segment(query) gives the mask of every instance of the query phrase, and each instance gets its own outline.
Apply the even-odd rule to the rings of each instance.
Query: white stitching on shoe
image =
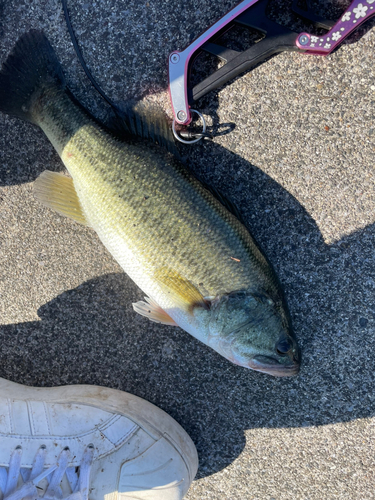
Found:
[[[98,429],[102,436],[106,438],[110,443],[117,447],[127,440],[140,428],[137,424],[133,422],[133,426],[125,432],[124,431],[125,426],[120,425],[120,429],[116,424],[123,421],[124,418],[127,422],[130,420],[122,415],[115,415],[113,418],[106,422],[101,426]],[[117,437],[117,440],[112,438]],[[120,430],[120,433],[117,432]]]
[[[30,430],[31,430],[31,434],[34,435],[36,434],[33,416],[33,413],[31,405],[31,401],[26,401],[27,409],[27,414],[29,422]]]
[[[7,405],[9,417],[9,421],[10,431],[11,434],[14,433],[14,428],[12,418],[11,405],[11,401],[9,398],[5,401],[7,401]]]
[[[47,402],[43,401],[43,405],[45,413],[46,420],[48,432],[49,435],[51,435],[51,427],[49,417],[49,409],[48,411],[46,403]]]
[[[122,477],[130,476],[132,477],[136,476],[140,476],[152,474],[156,472],[158,472],[164,469],[173,462],[173,458],[171,458],[161,465],[151,469],[143,470],[137,473],[132,472],[131,474],[122,473]],[[132,463],[132,461],[139,460],[139,456],[133,459],[128,461],[127,465]]]

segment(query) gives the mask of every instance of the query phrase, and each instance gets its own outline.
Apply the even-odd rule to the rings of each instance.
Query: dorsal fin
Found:
[[[243,224],[245,225],[245,223],[236,205],[225,195],[220,191],[213,187],[204,184],[204,185],[219,202]]]
[[[153,104],[140,102],[134,103],[129,102],[115,110],[111,110],[111,116],[106,121],[106,125],[110,131],[122,140],[135,138],[142,139],[155,143],[163,147],[177,158],[181,159],[176,146],[171,127],[171,123],[164,111],[159,107]]]
[[[231,213],[243,224],[246,225],[236,205],[225,195],[219,190],[213,186],[210,185],[200,177],[200,175],[195,172],[193,174],[196,178],[203,186],[207,190]]]

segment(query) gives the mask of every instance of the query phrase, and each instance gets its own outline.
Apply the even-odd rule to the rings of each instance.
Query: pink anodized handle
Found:
[[[328,33],[322,36],[315,36],[308,33],[302,33],[298,35],[296,42],[298,48],[312,54],[323,55],[327,55],[333,51],[346,37],[360,25],[375,14],[375,0],[361,0],[363,1],[354,0],[339,20]]]
[[[170,54],[169,59],[169,89],[173,112],[177,123],[186,125],[190,123],[191,119],[191,114],[188,102],[187,91],[187,80],[188,66],[190,59],[194,53],[202,45],[211,37],[236,17],[259,0],[243,0],[218,21],[195,40],[182,52],[175,51]]]

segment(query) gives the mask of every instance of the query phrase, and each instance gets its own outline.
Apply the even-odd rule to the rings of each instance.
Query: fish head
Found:
[[[220,296],[212,301],[206,328],[208,333],[206,341],[208,345],[235,364],[272,375],[281,377],[295,375],[299,372],[300,360],[300,353],[292,331],[286,306],[282,299],[276,301],[263,290],[234,292]]]

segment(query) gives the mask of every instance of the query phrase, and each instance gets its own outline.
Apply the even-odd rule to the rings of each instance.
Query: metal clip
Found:
[[[192,144],[196,143],[202,139],[204,137],[209,135],[207,134],[206,133],[206,123],[204,118],[202,114],[196,110],[192,109],[190,109],[191,114],[192,113],[196,113],[198,115],[202,122],[202,133],[198,134],[196,134],[200,136],[198,138],[190,140],[186,140],[182,138],[176,130],[176,120],[175,118],[173,119],[172,128],[173,133],[175,138],[180,142],[186,144]]]

